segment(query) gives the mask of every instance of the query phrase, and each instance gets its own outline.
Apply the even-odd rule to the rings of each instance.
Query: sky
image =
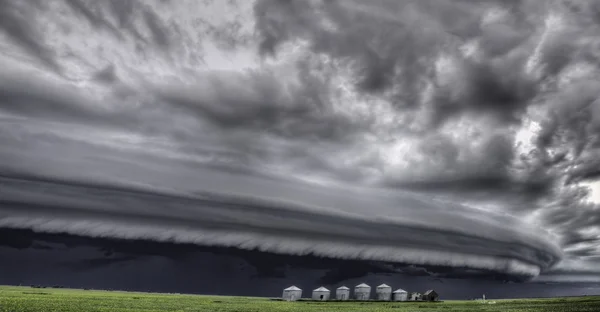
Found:
[[[596,1],[477,1],[455,0],[290,1],[276,0],[236,1],[165,1],[2,0],[0,8],[0,183],[0,227],[94,238],[175,243],[231,248],[292,256],[314,256],[351,261],[372,261],[441,268],[457,277],[470,269],[533,283],[600,283],[600,91],[597,87],[600,57],[600,4]]]

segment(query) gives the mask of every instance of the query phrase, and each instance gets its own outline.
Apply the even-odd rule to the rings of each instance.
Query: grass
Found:
[[[553,312],[600,311],[600,296],[539,299],[495,300],[496,304],[484,304],[473,301],[450,301],[430,303],[424,302],[318,302],[306,301],[288,302],[272,300],[265,298],[189,295],[87,290],[61,289],[0,286],[0,312],[85,312],[89,311],[118,312],[208,311],[215,312],[267,312],[271,311],[310,312],[314,311],[327,312],[364,312],[387,311],[407,312],[420,311],[461,311],[519,311],[526,312],[542,311]]]

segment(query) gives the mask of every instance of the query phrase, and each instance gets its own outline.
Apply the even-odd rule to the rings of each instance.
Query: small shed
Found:
[[[302,294],[302,290],[294,285],[283,290],[283,294],[282,296],[283,300],[290,301],[295,301],[301,298]]]
[[[376,287],[376,294],[377,300],[388,301],[391,299],[392,289],[391,287],[385,284],[382,284]]]
[[[342,286],[336,289],[336,299],[339,300],[348,300],[350,296],[350,290],[349,288],[345,286]]]
[[[412,301],[418,301],[422,299],[422,294],[421,294],[417,292],[412,292],[411,294],[410,292],[409,300]]]
[[[312,299],[315,300],[327,301],[330,297],[330,290],[322,286],[318,288],[313,290],[312,295]]]
[[[397,289],[392,293],[393,297],[393,301],[407,301],[408,299],[408,292],[402,289]]]
[[[358,300],[369,300],[370,298],[371,291],[371,287],[364,283],[360,283],[362,284],[356,285],[354,291],[355,299]]]
[[[437,301],[439,296],[434,290],[428,290],[423,294],[422,299],[422,300],[427,301]]]

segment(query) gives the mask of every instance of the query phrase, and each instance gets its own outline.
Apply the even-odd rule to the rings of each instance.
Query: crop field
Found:
[[[123,311],[134,312],[151,311],[155,312],[172,311],[250,312],[289,311],[308,312],[315,311],[348,312],[395,311],[402,312],[407,311],[519,311],[557,311],[600,311],[600,296],[575,297],[569,298],[502,300],[493,300],[494,304],[471,301],[417,302],[318,302],[307,301],[287,302],[263,298],[163,294],[128,292],[61,289],[0,286],[0,312],[7,312],[67,312],[104,311],[119,312]]]

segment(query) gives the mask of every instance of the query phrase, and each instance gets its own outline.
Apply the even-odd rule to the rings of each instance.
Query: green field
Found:
[[[376,311],[489,311],[600,311],[600,296],[545,299],[495,300],[496,304],[484,304],[473,301],[449,301],[432,303],[422,302],[313,302],[309,301],[287,302],[271,300],[264,298],[162,294],[128,292],[61,289],[0,286],[0,312],[9,312],[32,311],[39,312],[102,311],[120,312],[125,311],[135,312],[150,311],[234,311],[243,312],[296,311],[301,312],[324,311],[359,311],[363,312]]]

